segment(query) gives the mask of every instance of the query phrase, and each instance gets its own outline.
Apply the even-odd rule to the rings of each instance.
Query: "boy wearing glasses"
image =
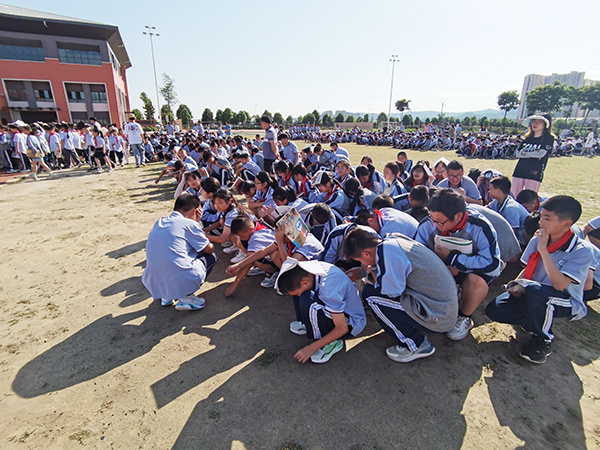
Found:
[[[448,163],[447,170],[448,178],[441,181],[438,185],[439,188],[450,188],[460,193],[467,203],[473,203],[483,205],[480,192],[475,182],[470,177],[464,177],[464,168],[461,162],[454,160]]]
[[[448,267],[461,289],[461,306],[454,328],[447,333],[449,339],[460,340],[466,337],[473,326],[471,315],[485,298],[489,290],[488,285],[499,276],[502,268],[496,232],[490,222],[474,208],[467,208],[463,195],[451,189],[438,189],[428,203],[430,217],[422,221],[417,229],[415,240],[425,245],[436,253]],[[452,245],[443,244],[441,237],[451,237],[445,241],[450,242],[455,237],[454,242],[463,245],[463,249],[449,249]]]

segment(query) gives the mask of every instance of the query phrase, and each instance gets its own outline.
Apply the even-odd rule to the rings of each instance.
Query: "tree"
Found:
[[[500,110],[504,111],[504,115],[502,121],[502,133],[504,133],[506,118],[507,113],[517,108],[520,103],[519,96],[516,90],[502,92],[498,97],[497,102]]]
[[[377,118],[377,122],[379,123],[383,123],[387,122],[387,115],[385,113],[381,112],[378,116]]]
[[[175,90],[175,80],[171,78],[168,74],[164,73],[162,75],[162,80],[163,84],[159,90],[170,110],[172,116],[172,110],[178,101],[177,94]]]
[[[294,121],[292,116],[290,115],[285,119],[285,123],[289,125],[293,124],[293,120]]]
[[[305,124],[313,124],[315,123],[315,119],[312,113],[307,113],[303,118],[302,123]]]
[[[565,95],[565,85],[556,80],[554,84],[550,85],[539,86],[527,93],[525,101],[528,115],[534,114],[537,112],[546,112],[551,114],[555,111],[558,111],[562,108]]]
[[[216,111],[215,118],[215,119],[217,122],[224,123],[223,116],[223,111],[219,109]]]
[[[354,121],[354,116],[352,115],[350,115],[346,117],[345,120],[347,122],[353,123]]]
[[[332,117],[328,114],[324,114],[321,120],[323,126],[327,127],[331,127],[334,125],[334,121]]]
[[[367,114],[366,113],[363,117],[363,122],[367,122],[371,121],[369,119],[369,115]]]
[[[335,118],[335,122],[337,123],[341,123],[345,122],[345,119],[343,114],[342,113],[338,113]]]
[[[132,110],[132,114],[135,116],[136,120],[143,120],[144,117],[142,113],[139,109],[136,108]]]
[[[202,114],[202,122],[212,122],[213,120],[213,114],[211,110],[212,109],[206,108],[205,109]]]
[[[410,102],[410,100],[402,99],[397,101],[396,100],[395,106],[398,111],[402,114],[403,114],[405,110],[410,110],[409,104]]]
[[[172,111],[169,105],[168,104],[164,104],[161,108],[161,113],[160,113],[162,120],[168,123],[172,123],[174,119],[174,116]]]
[[[424,123],[427,124],[429,124],[431,120],[430,119],[428,116],[427,118],[426,118]]]
[[[284,120],[282,114],[278,112],[276,112],[273,116],[273,121],[278,124],[283,124]]]
[[[488,126],[489,122],[489,119],[485,116],[484,116],[479,119],[479,125],[482,126]]]
[[[298,116],[295,122],[295,123],[299,124],[303,123],[303,116]]]
[[[222,122],[224,123],[229,121],[230,122],[231,122],[234,116],[234,115],[233,111],[229,108],[225,108],[222,113]]]
[[[141,99],[144,105],[145,119],[150,120],[154,119],[155,108],[154,107],[151,100],[145,92],[140,93],[140,99]]]
[[[579,89],[580,92],[579,97],[579,106],[586,111],[585,115],[584,120],[581,126],[580,131],[581,132],[590,112],[591,111],[600,109],[600,83],[597,83],[593,85],[584,86]]]
[[[321,121],[321,114],[315,109],[312,113],[315,119],[315,125],[319,125]]]
[[[183,125],[187,126],[191,123],[192,119],[192,113],[190,109],[187,105],[183,104],[180,104],[176,112],[176,117],[181,120]]]
[[[565,95],[563,101],[564,114],[567,119],[572,115],[574,104],[580,100],[581,94],[581,90],[572,86],[565,86]]]
[[[417,116],[414,121],[414,125],[418,128],[420,128],[423,122],[422,121],[420,118],[420,117]]]
[[[413,125],[413,118],[411,114],[407,114],[403,116],[402,120],[402,124],[407,127]]]
[[[243,110],[241,111],[240,111],[234,116],[233,121],[237,124],[245,124],[249,122],[250,122],[251,118],[248,112],[247,112]]]
[[[265,109],[262,115],[263,116],[269,116],[271,119],[273,116],[269,111]]]

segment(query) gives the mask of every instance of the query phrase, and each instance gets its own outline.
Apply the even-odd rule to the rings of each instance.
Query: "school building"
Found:
[[[105,125],[124,122],[130,109],[126,75],[126,70],[131,64],[117,26],[110,25],[12,6],[0,4],[0,120],[5,123],[21,120],[29,124],[36,121],[51,122],[61,121],[70,122],[87,121],[92,115]]]

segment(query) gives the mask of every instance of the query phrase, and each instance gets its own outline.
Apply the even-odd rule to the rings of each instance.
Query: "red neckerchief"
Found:
[[[536,192],[536,202],[535,206],[534,211],[538,211],[539,210],[540,202],[539,196]]]
[[[413,177],[412,183],[413,181],[413,187],[419,185],[425,185],[425,177],[422,178],[424,179],[420,182],[416,182],[414,178]]]
[[[285,245],[286,245],[288,256],[290,256],[291,257],[295,248],[294,244],[290,243],[286,243]]]
[[[266,226],[259,222],[255,222],[255,228],[253,232],[259,231],[267,228]]]
[[[538,250],[530,255],[527,264],[524,274],[524,278],[531,280],[535,273],[538,264],[541,256]],[[573,232],[570,228],[559,240],[547,247],[548,253],[554,253],[565,245],[573,236]]]
[[[305,175],[302,180],[299,184],[298,189],[298,193],[304,196],[305,194],[306,188],[305,190],[305,185],[307,178]]]
[[[332,196],[336,191],[338,188],[337,184],[336,186],[335,184],[334,187],[331,193],[327,195],[324,201],[325,204]]]
[[[378,219],[380,227],[383,227],[383,216],[380,210],[374,210],[375,213],[378,217]]]
[[[442,236],[448,236],[452,233],[462,230],[466,227],[467,223],[467,219],[469,214],[467,210],[463,216],[463,217],[459,223],[453,228],[451,230],[445,231],[442,232]]]
[[[436,179],[440,181],[441,181],[445,178],[443,176],[437,175],[436,174]]]
[[[291,170],[288,175],[286,176],[288,177],[284,177],[285,184],[286,186],[288,182],[292,175],[292,174]]]

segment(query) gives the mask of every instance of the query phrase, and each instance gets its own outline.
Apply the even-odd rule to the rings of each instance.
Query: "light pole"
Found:
[[[153,26],[144,26],[148,30],[142,33],[145,35],[149,35],[150,38],[151,48],[153,67],[154,76],[156,93],[157,97],[157,105],[158,119],[161,123],[161,113],[159,95],[158,85],[157,80],[155,60],[152,37],[161,35],[152,31],[157,29]]]
[[[395,62],[398,61],[398,55],[391,55],[392,69],[391,81],[390,94],[389,104],[388,115],[388,123],[387,128],[389,133],[390,127],[390,120],[391,110],[392,100],[393,88],[394,72]]]

